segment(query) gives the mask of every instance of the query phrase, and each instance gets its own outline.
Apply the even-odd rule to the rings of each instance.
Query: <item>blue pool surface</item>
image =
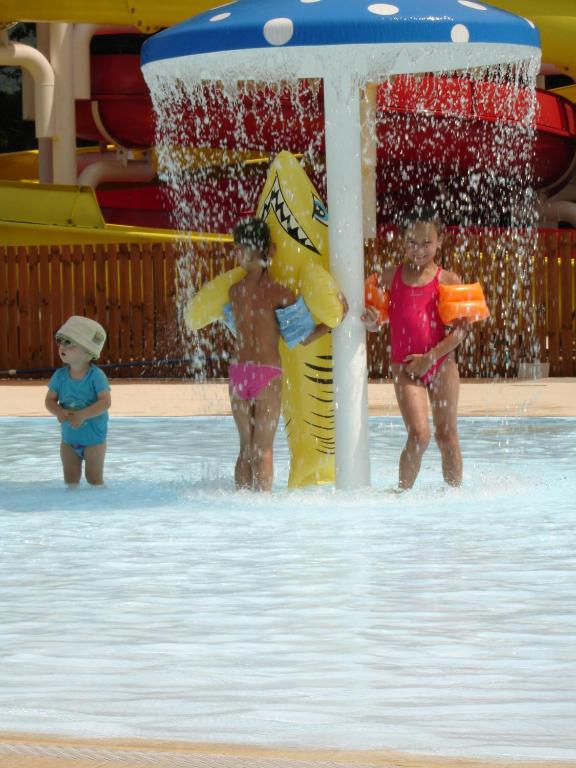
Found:
[[[58,452],[59,434],[55,419],[0,418],[0,730],[98,737],[122,737],[285,746],[387,749],[450,755],[538,759],[576,759],[576,419],[461,419],[465,480],[461,489],[443,487],[437,449],[428,451],[416,489],[404,494],[394,493],[398,456],[405,438],[399,418],[370,419],[373,488],[344,492],[325,487],[287,491],[288,455],[284,433],[277,436],[275,494],[235,493],[232,480],[238,440],[230,417],[111,419],[105,488],[64,489]]]

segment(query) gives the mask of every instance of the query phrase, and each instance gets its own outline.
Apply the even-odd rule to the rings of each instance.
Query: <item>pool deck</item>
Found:
[[[440,768],[575,768],[576,762],[560,759],[551,761],[444,757],[436,755],[408,755],[385,750],[353,750],[264,748],[225,744],[191,744],[142,740],[99,740],[37,735],[0,733],[0,766],[7,768],[118,768],[324,768]]]
[[[506,416],[511,417],[576,416],[576,378],[548,378],[533,380],[466,380],[462,382],[459,409],[460,416]],[[171,380],[152,380],[112,379],[112,416],[173,416],[226,415],[230,413],[227,384],[225,380],[203,384]],[[48,416],[44,404],[47,381],[26,381],[0,380],[0,416]],[[399,415],[391,382],[368,384],[369,413],[373,415]]]

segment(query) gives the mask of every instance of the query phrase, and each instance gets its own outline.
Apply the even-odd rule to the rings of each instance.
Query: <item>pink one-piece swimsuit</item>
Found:
[[[395,271],[390,290],[391,297],[389,311],[391,342],[391,363],[403,364],[409,354],[425,354],[443,339],[446,334],[445,327],[440,318],[438,310],[439,282],[440,266],[430,283],[420,286],[406,285],[402,279],[402,264]],[[420,379],[424,384],[428,385],[448,355],[444,355],[436,361]]]

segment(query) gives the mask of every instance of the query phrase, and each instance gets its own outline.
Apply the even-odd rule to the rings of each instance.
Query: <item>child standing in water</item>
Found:
[[[412,213],[408,218],[404,235],[404,261],[400,266],[386,268],[381,276],[382,285],[390,291],[389,313],[391,344],[391,364],[396,397],[407,432],[407,440],[399,461],[399,489],[410,489],[419,474],[423,455],[431,438],[428,417],[428,399],[431,406],[436,441],[441,452],[443,477],[448,485],[459,486],[462,480],[462,460],[457,429],[457,411],[459,392],[459,373],[453,352],[466,336],[467,320],[456,320],[450,328],[443,325],[438,312],[439,284],[454,285],[462,282],[456,273],[445,270],[435,262],[442,240],[443,225],[434,211],[425,209]],[[362,318],[371,332],[379,330],[376,309],[367,306]]]
[[[294,304],[296,297],[290,289],[272,280],[268,271],[268,264],[274,253],[274,249],[267,224],[259,218],[248,218],[238,223],[233,234],[239,257],[238,263],[247,271],[247,275],[230,289],[230,302],[236,336],[236,356],[229,369],[229,389],[232,411],[240,439],[240,449],[235,469],[236,487],[270,492],[273,481],[273,443],[280,415],[282,373],[279,349],[280,329],[276,311]],[[306,345],[319,338],[330,330],[329,326],[312,324],[306,337],[302,343]]]
[[[106,334],[102,326],[94,320],[80,316],[71,316],[55,335],[59,355],[64,365],[54,373],[48,385],[49,389],[45,402],[47,410],[57,418],[61,425],[61,441],[60,453],[66,485],[78,485],[82,474],[82,464],[84,460],[86,481],[93,485],[102,485],[108,421],[108,410],[111,404],[110,389],[106,375],[93,362],[100,354],[106,339]]]

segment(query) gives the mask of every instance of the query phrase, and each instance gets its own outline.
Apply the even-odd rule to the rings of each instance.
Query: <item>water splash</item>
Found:
[[[190,82],[180,79],[154,78],[151,92],[156,118],[156,140],[159,174],[167,189],[171,202],[174,227],[183,232],[207,232],[228,235],[239,218],[254,212],[271,156],[288,145],[294,153],[303,157],[311,176],[323,186],[324,176],[321,83],[313,80],[270,83],[243,81],[233,84],[222,82]],[[204,281],[235,265],[228,243],[215,248],[182,237],[178,262],[179,312]],[[188,371],[197,380],[226,376],[232,341],[230,335],[218,323],[200,332],[191,334],[186,340],[186,357],[194,359]]]
[[[379,76],[376,117],[366,130],[379,147],[376,172],[378,237],[372,248],[377,269],[389,260],[398,263],[400,251],[398,227],[407,210],[418,200],[433,204],[450,227],[444,266],[458,272],[466,283],[478,279],[484,284],[493,318],[473,329],[461,352],[462,372],[469,376],[514,375],[520,359],[539,359],[535,312],[531,292],[536,241],[536,223],[533,163],[535,128],[537,60],[531,59],[517,63],[444,72],[440,75]],[[177,69],[172,73],[146,73],[156,115],[156,138],[159,172],[172,202],[174,227],[180,230],[229,234],[237,219],[254,211],[271,155],[286,147],[300,156],[317,189],[325,196],[326,182],[322,80],[293,78],[271,83],[256,71],[254,80],[206,80]],[[215,249],[183,238],[178,270],[180,308],[204,281],[234,265],[227,242]],[[226,376],[232,339],[218,324],[188,339],[187,357],[195,359],[189,371],[195,379]],[[387,375],[386,349],[379,369]],[[404,107],[397,100],[402,93]]]
[[[402,260],[402,226],[406,213],[417,204],[434,207],[448,228],[443,251],[443,266],[458,273],[465,282],[482,282],[492,314],[491,319],[473,327],[459,353],[461,372],[467,376],[514,376],[520,360],[538,360],[539,346],[536,330],[536,312],[532,292],[537,240],[536,196],[534,189],[534,153],[536,100],[535,81],[538,66],[532,59],[511,65],[500,65],[463,72],[446,72],[439,76],[401,76],[386,83],[379,93],[379,110],[373,132],[379,144],[378,185],[378,217],[382,247],[373,260],[374,269]]]

